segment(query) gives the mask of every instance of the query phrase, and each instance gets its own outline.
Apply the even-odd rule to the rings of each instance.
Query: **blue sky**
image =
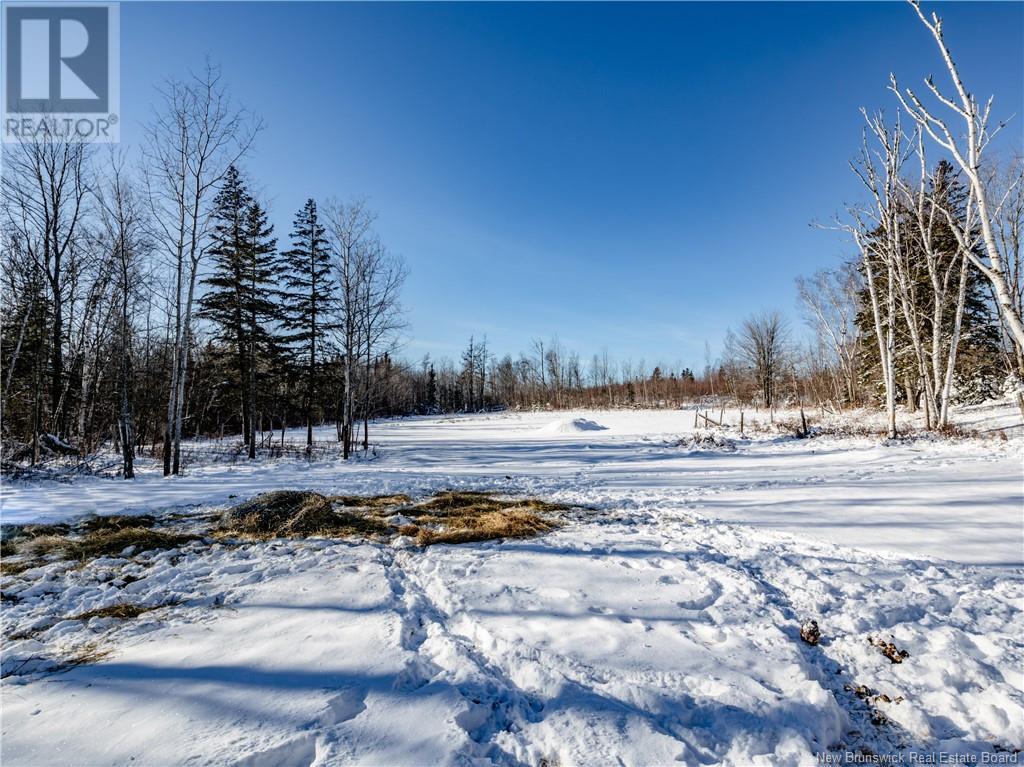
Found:
[[[726,329],[756,310],[778,308],[799,322],[793,278],[835,264],[850,249],[837,234],[813,228],[860,194],[847,165],[860,140],[859,106],[895,111],[895,99],[886,89],[890,69],[908,85],[941,68],[935,47],[909,7],[902,3],[536,4],[131,3],[122,3],[122,142],[136,143],[159,81],[201,67],[207,55],[220,64],[233,96],[267,123],[245,168],[265,192],[282,242],[305,198],[365,196],[379,213],[378,232],[411,269],[404,297],[411,326],[405,355],[456,356],[471,334],[486,335],[496,353],[525,351],[531,338],[556,336],[586,357],[604,348],[615,358],[703,366],[705,340],[716,354]],[[946,35],[969,86],[982,95],[996,94],[998,116],[1017,115],[1000,144],[1021,147],[1024,116],[1024,4],[933,3],[946,20]]]

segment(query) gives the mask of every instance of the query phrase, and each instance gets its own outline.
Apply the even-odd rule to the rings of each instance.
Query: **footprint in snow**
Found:
[[[354,688],[343,691],[328,700],[325,712],[320,716],[319,723],[321,727],[327,727],[339,724],[355,717],[365,709],[366,689]]]

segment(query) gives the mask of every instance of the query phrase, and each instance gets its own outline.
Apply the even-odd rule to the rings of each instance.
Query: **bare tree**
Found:
[[[327,205],[327,232],[333,252],[335,275],[339,296],[337,308],[343,371],[342,400],[338,435],[343,447],[343,458],[349,458],[353,440],[355,370],[360,354],[360,331],[362,322],[363,272],[361,262],[363,246],[376,216],[367,207],[364,200],[356,200],[347,204],[331,200]]]
[[[735,339],[735,351],[753,372],[765,407],[772,408],[776,402],[778,386],[789,363],[789,337],[790,331],[788,325],[778,312],[769,312],[750,317],[743,322]]]
[[[867,125],[863,137],[860,155],[856,162],[851,162],[851,168],[869,192],[872,202],[869,206],[849,206],[848,211],[853,223],[840,223],[840,228],[851,234],[861,253],[861,262],[867,285],[885,392],[889,437],[894,438],[897,433],[895,410],[896,396],[896,360],[897,284],[896,261],[902,249],[903,228],[900,224],[900,174],[908,155],[902,144],[904,136],[898,117],[891,131],[880,114],[870,116],[862,109]],[[875,138],[878,147],[872,151],[868,142],[869,131]]]
[[[857,295],[861,287],[858,270],[851,264],[845,264],[838,269],[819,271],[809,279],[798,277],[797,282],[799,297],[819,338],[832,352],[837,373],[836,397],[847,402],[857,401],[857,363],[860,346],[860,341],[856,326],[858,299]]]
[[[402,259],[388,252],[378,239],[372,237],[360,247],[360,319],[363,350],[364,371],[362,412],[363,416],[363,450],[368,449],[368,425],[372,408],[371,398],[373,381],[372,368],[375,359],[393,352],[397,344],[397,334],[404,325],[399,297],[407,273]]]
[[[1024,233],[1024,155],[1017,154],[1000,165],[991,167],[986,189],[999,204],[992,205],[1000,212],[995,221],[996,236],[1005,261],[1006,276],[1012,302],[1018,314],[1024,313],[1024,249],[1021,244]],[[1015,344],[1004,314],[1000,312],[1000,327],[1007,367],[1014,375],[1014,391],[1020,411],[1024,414],[1024,349]]]
[[[919,0],[908,0],[937,45],[954,89],[955,96],[946,96],[929,75],[924,84],[932,96],[962,124],[962,129],[956,129],[934,109],[927,106],[913,89],[900,89],[895,75],[890,75],[891,88],[907,111],[937,144],[950,153],[966,177],[970,188],[969,205],[975,206],[984,246],[984,258],[970,248],[971,231],[963,229],[951,212],[945,212],[951,228],[958,233],[963,254],[978,268],[991,284],[1003,320],[1018,350],[1024,350],[1024,322],[1019,304],[1014,301],[1005,254],[999,243],[997,221],[1007,196],[994,201],[983,166],[984,153],[993,138],[1006,123],[1000,123],[990,130],[992,96],[982,106],[965,85],[944,39],[942,19],[933,12],[929,18],[921,9]],[[957,135],[963,130],[967,130],[964,136]]]
[[[117,430],[122,456],[122,474],[125,479],[134,479],[135,439],[134,410],[133,317],[142,289],[142,261],[149,249],[144,237],[145,225],[142,207],[125,171],[123,154],[112,154],[108,181],[98,194],[103,225],[116,269],[115,290],[118,320],[114,346],[117,357],[117,377],[118,397]]]
[[[232,105],[218,69],[208,63],[204,71],[183,81],[170,79],[159,91],[162,103],[147,127],[143,156],[147,195],[154,226],[154,240],[159,243],[168,259],[172,274],[171,316],[171,364],[164,443],[164,475],[180,472],[180,450],[197,278],[201,261],[208,248],[211,194],[228,169],[246,153],[261,127],[260,122]]]
[[[67,432],[67,412],[65,394],[67,387],[65,358],[68,324],[65,309],[74,299],[72,281],[78,271],[81,252],[82,225],[92,191],[88,182],[88,145],[78,141],[49,137],[41,141],[23,141],[5,146],[3,155],[5,168],[0,180],[7,228],[17,232],[22,255],[35,263],[46,282],[49,307],[50,399],[49,429],[62,436]]]

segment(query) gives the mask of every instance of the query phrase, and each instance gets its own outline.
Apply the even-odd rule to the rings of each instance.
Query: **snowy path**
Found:
[[[4,609],[4,623],[45,628],[40,640],[57,642],[95,633],[112,651],[108,658],[64,672],[4,679],[2,749],[3,764],[279,765],[402,764],[816,764],[814,753],[827,749],[976,753],[1024,747],[1024,590],[1020,561],[1021,470],[1019,442],[910,443],[883,447],[866,440],[756,441],[727,453],[685,450],[665,443],[687,429],[648,414],[590,414],[609,429],[584,435],[540,433],[550,416],[408,421],[384,426],[384,456],[366,463],[204,468],[174,481],[148,476],[123,500],[107,482],[8,488],[3,513],[68,515],[90,503],[102,511],[215,503],[274,487],[426,492],[445,486],[487,487],[587,504],[565,528],[539,539],[417,549],[308,540],[145,557],[127,591],[142,604],[179,603],[119,627],[40,618],[73,614],[120,595],[99,566],[54,569],[36,591]],[[820,621],[824,640],[812,648],[798,640],[799,623],[810,616]],[[866,640],[878,635],[910,653],[894,665]],[[953,558],[987,563],[986,568],[955,564]]]

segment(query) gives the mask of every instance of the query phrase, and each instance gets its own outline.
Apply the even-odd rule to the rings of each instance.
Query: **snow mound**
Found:
[[[606,430],[608,427],[592,420],[581,418],[573,419],[562,419],[549,423],[538,430],[545,433],[575,433]]]

